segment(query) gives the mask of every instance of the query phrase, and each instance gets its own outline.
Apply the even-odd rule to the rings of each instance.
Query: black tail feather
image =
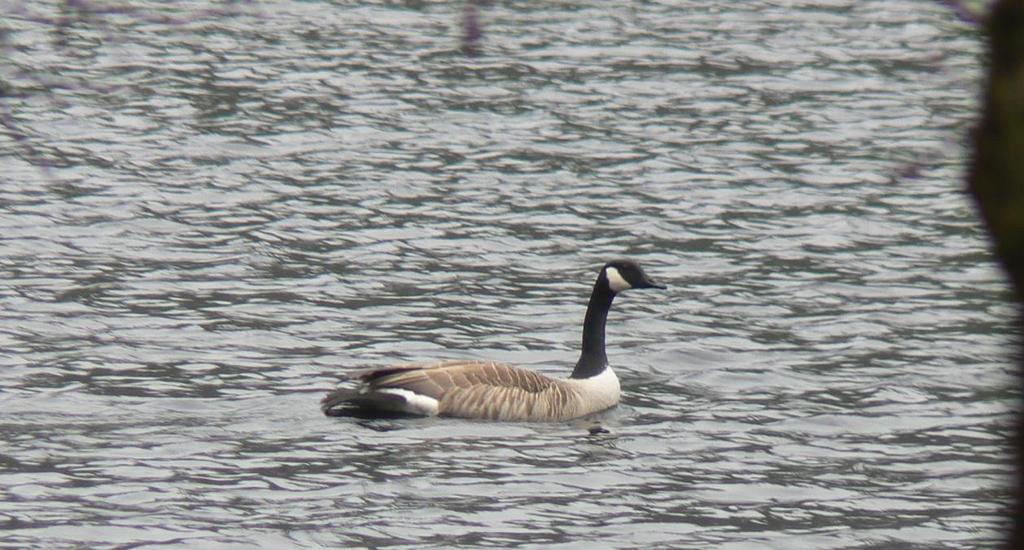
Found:
[[[332,411],[337,408],[348,406],[358,396],[358,392],[354,390],[346,388],[340,388],[328,393],[321,401],[320,407],[324,414],[331,416],[335,416]]]
[[[321,402],[321,409],[325,415],[336,417],[351,417],[365,419],[414,417],[419,415],[406,413],[400,410],[406,401],[403,396],[387,393],[364,393],[350,388],[339,388],[326,395]]]

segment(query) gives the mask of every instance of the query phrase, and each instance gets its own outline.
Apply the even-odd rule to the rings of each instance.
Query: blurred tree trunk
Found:
[[[982,99],[982,116],[974,135],[974,155],[968,178],[968,189],[977,202],[981,215],[993,241],[995,252],[1010,278],[1018,305],[1017,328],[1024,327],[1024,308],[1019,307],[1024,299],[1024,0],[999,0],[994,6],[986,22],[989,45],[989,75]],[[1013,442],[1017,469],[1011,511],[1013,524],[1008,544],[1011,549],[1024,549],[1024,433],[1024,412],[1018,410]],[[1018,381],[1024,382],[1024,356],[1019,348],[1014,356],[1018,362]]]

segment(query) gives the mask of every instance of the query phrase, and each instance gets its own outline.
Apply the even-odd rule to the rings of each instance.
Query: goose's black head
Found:
[[[646,274],[638,264],[629,260],[614,260],[607,263],[602,269],[602,277],[612,292],[617,293],[631,289],[655,288],[666,289],[665,285],[659,284],[650,278]]]

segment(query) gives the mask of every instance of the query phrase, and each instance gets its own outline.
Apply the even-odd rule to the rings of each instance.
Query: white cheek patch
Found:
[[[605,273],[611,290],[618,293],[633,287],[626,281],[615,267],[607,267]]]

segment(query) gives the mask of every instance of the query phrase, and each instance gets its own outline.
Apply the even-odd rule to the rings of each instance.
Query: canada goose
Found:
[[[570,377],[565,379],[555,379],[536,372],[499,363],[482,361],[446,361],[429,364],[411,364],[357,372],[353,376],[360,382],[355,389],[339,389],[328,394],[321,402],[322,411],[329,416],[389,416],[398,415],[443,416],[511,421],[558,421],[572,419],[615,406],[619,402],[620,388],[619,380],[608,364],[605,348],[605,330],[607,315],[615,295],[628,289],[667,288],[651,280],[635,262],[617,259],[603,266],[594,285],[584,320],[581,354]]]

